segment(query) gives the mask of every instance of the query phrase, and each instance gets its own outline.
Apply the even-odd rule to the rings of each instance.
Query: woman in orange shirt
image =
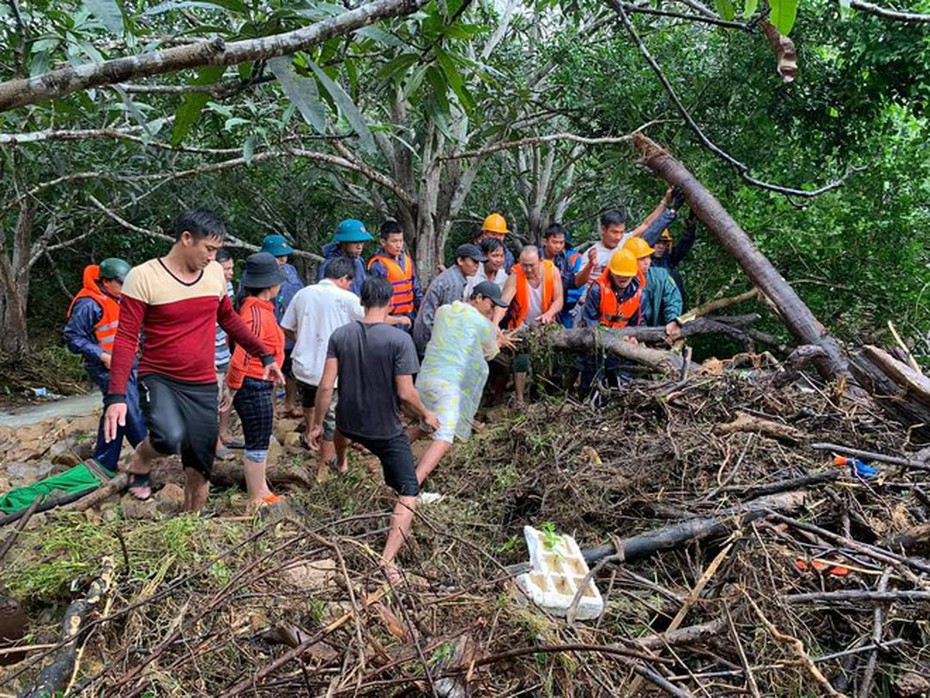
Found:
[[[242,423],[245,444],[244,457],[244,470],[250,506],[258,507],[280,501],[282,497],[273,494],[268,487],[265,474],[267,455],[273,430],[275,382],[262,379],[264,368],[262,357],[249,355],[243,347],[237,345],[230,362],[226,381],[230,392],[223,403],[233,403]],[[248,327],[274,355],[274,361],[280,368],[284,358],[284,335],[276,320],[273,303],[285,277],[274,257],[268,253],[257,253],[248,257],[242,279],[242,287],[245,294],[239,312]]]

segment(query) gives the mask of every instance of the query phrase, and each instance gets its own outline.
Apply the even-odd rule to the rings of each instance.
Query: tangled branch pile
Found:
[[[930,564],[927,560],[930,470],[917,454],[911,466],[882,466],[880,476],[864,481],[833,465],[830,454],[809,448],[817,440],[899,455],[918,450],[906,431],[889,423],[869,405],[833,396],[807,379],[786,384],[776,372],[731,369],[662,385],[635,382],[598,409],[562,401],[536,403],[528,412],[489,424],[427,483],[445,499],[420,509],[413,539],[401,554],[406,577],[390,589],[376,564],[391,499],[368,461],[356,462],[353,477],[329,481],[307,493],[294,492],[292,513],[271,523],[233,517],[186,521],[182,545],[149,528],[127,529],[125,522],[99,523],[92,552],[71,550],[72,558],[111,555],[121,567],[119,579],[106,607],[81,630],[84,647],[70,695],[404,695],[629,695],[662,692],[673,695],[918,695],[930,689]],[[567,622],[526,603],[512,581],[514,568],[526,559],[521,526],[550,524],[589,550],[595,579],[606,600],[606,612],[596,622]],[[634,560],[617,554],[641,533],[696,520],[717,522],[714,536],[699,535]],[[75,525],[64,519],[28,534],[15,562],[20,580],[38,573],[56,553],[40,543],[54,539],[54,528]],[[24,690],[56,649],[38,650],[0,676],[5,691]],[[745,503],[787,492],[789,507],[749,520],[737,514]]]

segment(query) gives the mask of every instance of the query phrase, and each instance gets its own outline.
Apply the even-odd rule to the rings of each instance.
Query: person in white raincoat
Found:
[[[494,307],[507,307],[501,298],[500,288],[492,282],[486,280],[474,288],[468,301],[456,301],[437,310],[432,332],[416,382],[416,387],[426,407],[439,416],[440,427],[431,434],[433,441],[420,459],[417,468],[417,479],[421,484],[452,446],[455,437],[464,442],[470,437],[473,421],[479,405],[488,374],[488,360],[496,356],[502,346],[512,347],[512,341],[491,322]],[[410,436],[411,441],[428,433],[418,426]]]

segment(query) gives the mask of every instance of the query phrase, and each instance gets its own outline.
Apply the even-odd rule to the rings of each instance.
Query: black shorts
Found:
[[[149,374],[140,378],[140,403],[145,416],[151,445],[159,453],[167,455],[180,453],[183,467],[199,471],[204,477],[209,478],[214,460],[218,431],[218,388],[216,383],[187,383],[156,374]]]
[[[298,381],[301,395],[301,404],[304,409],[312,409],[315,404],[316,395],[318,390],[318,386],[312,385]]]
[[[401,496],[415,497],[419,492],[419,486],[416,476],[416,467],[409,441],[403,432],[393,437],[386,439],[375,439],[343,432],[345,437],[360,444],[366,448],[381,461],[385,482]]]
[[[269,381],[246,377],[241,388],[236,393],[233,403],[242,424],[245,451],[267,451],[273,431],[274,413],[274,384]]]

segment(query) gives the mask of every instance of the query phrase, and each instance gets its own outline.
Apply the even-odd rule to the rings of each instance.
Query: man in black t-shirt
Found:
[[[316,444],[323,430],[323,418],[329,408],[337,377],[339,385],[339,400],[336,407],[336,425],[335,444],[338,462],[343,462],[348,439],[363,445],[381,461],[386,483],[398,492],[399,498],[393,512],[390,530],[382,557],[389,581],[393,583],[400,578],[393,561],[410,530],[419,487],[414,458],[400,418],[402,404],[416,417],[434,429],[440,425],[437,415],[426,410],[414,385],[413,378],[420,368],[414,343],[409,335],[387,323],[393,296],[393,285],[384,277],[369,277],[361,288],[361,301],[366,313],[363,319],[336,329],[330,337],[324,370],[316,396],[314,420],[310,435],[311,443]]]

